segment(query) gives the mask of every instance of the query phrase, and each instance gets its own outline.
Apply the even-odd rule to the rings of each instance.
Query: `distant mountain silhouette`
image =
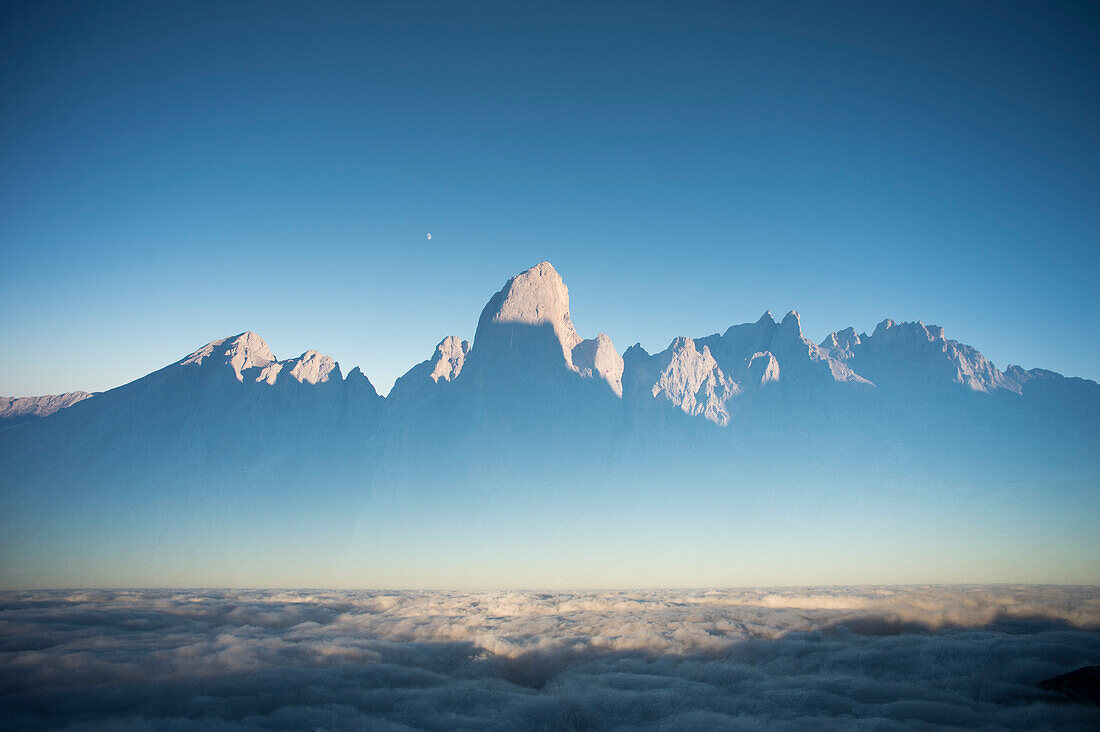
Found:
[[[636,344],[621,355],[605,334],[582,340],[570,318],[568,289],[551,264],[544,262],[512,278],[492,297],[481,314],[472,345],[452,335],[441,341],[432,355],[399,379],[385,399],[357,367],[344,376],[337,362],[314,351],[280,362],[254,332],[216,340],[154,373],[106,392],[0,401],[0,466],[5,479],[0,494],[0,548],[8,557],[29,556],[75,527],[92,533],[104,514],[120,523],[193,521],[206,510],[231,527],[234,515],[257,536],[265,536],[261,506],[273,499],[300,505],[304,527],[356,514],[368,497],[400,498],[498,490],[553,490],[566,485],[681,483],[686,479],[757,485],[762,491],[775,482],[881,482],[885,492],[902,474],[949,486],[1005,481],[1034,493],[1052,482],[1100,486],[1100,385],[1039,369],[996,368],[975,348],[947,339],[942,327],[883,320],[870,335],[846,328],[815,344],[803,336],[798,313],[792,311],[777,323],[771,315],[705,337],[678,337],[663,351],[651,355]],[[165,512],[164,496],[186,496],[195,515],[177,519]]]

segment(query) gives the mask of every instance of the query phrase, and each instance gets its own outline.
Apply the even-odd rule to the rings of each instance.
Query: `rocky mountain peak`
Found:
[[[482,312],[475,336],[474,348],[482,350],[494,347],[516,350],[516,338],[526,342],[537,332],[548,330],[556,338],[566,365],[572,368],[572,351],[581,341],[571,321],[569,309],[569,292],[561,277],[550,263],[545,261],[508,280],[500,291],[493,296]]]
[[[431,366],[431,370],[428,376],[432,381],[437,383],[441,380],[446,381],[452,381],[460,375],[466,357],[470,350],[470,345],[468,341],[462,340],[455,336],[448,336],[439,343],[429,362]]]
[[[596,339],[585,339],[575,346],[572,352],[573,366],[583,378],[599,378],[606,382],[617,396],[622,397],[622,377],[624,369],[624,359],[618,353],[608,336],[600,332]]]
[[[212,364],[227,365],[233,369],[238,380],[243,380],[243,371],[247,369],[267,367],[276,361],[267,344],[260,336],[251,331],[246,331],[238,335],[213,341],[181,360],[178,364],[184,366],[208,366]]]

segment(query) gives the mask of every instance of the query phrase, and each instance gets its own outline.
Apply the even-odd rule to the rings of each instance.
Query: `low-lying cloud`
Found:
[[[1100,589],[1059,587],[877,587],[812,589],[585,592],[115,591],[0,593],[0,717],[8,727],[66,729],[671,729],[974,728],[978,729],[1095,728],[1100,722],[1100,707],[1068,702],[1035,686],[1045,678],[1100,661]]]

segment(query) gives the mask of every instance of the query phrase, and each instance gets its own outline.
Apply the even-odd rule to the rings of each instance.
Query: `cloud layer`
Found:
[[[549,593],[530,592],[150,591],[25,592],[0,594],[0,714],[11,727],[86,729],[507,729],[916,728],[949,725],[979,729],[1090,728],[1100,723],[1100,708],[1065,702],[1034,685],[1044,678],[1100,661],[1100,589],[1057,587],[910,587]]]

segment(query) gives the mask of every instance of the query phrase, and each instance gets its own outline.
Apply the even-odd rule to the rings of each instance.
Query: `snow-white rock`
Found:
[[[491,350],[514,356],[530,352],[538,355],[548,334],[553,338],[567,367],[572,368],[572,350],[581,341],[571,321],[569,309],[569,292],[561,277],[550,263],[545,261],[508,280],[502,289],[492,297],[482,312],[475,336],[473,351],[484,354]]]
[[[747,366],[744,384],[750,384],[756,387],[761,387],[780,379],[780,369],[779,364],[774,355],[766,351],[761,353],[756,353],[751,357]]]
[[[604,381],[616,396],[622,396],[623,361],[609,338],[601,332],[596,338],[582,341],[571,320],[569,292],[561,277],[549,262],[543,262],[507,281],[502,289],[492,297],[482,312],[468,360],[471,370],[481,374],[507,368],[515,378],[520,373],[531,379],[594,379]]]
[[[624,367],[623,359],[616,350],[609,337],[600,332],[596,338],[583,340],[574,347],[572,353],[573,366],[583,378],[596,378],[604,380],[617,396],[622,396],[622,378]]]
[[[431,370],[427,377],[437,384],[440,380],[447,381],[452,381],[459,376],[471,346],[466,340],[461,340],[455,336],[448,336],[438,344],[435,352],[430,360]]]
[[[177,362],[178,367],[202,367],[208,369],[220,367],[230,367],[237,381],[263,383],[270,386],[291,381],[309,385],[323,384],[331,380],[342,381],[339,365],[335,360],[314,350],[309,350],[297,357],[280,361],[276,359],[263,339],[253,332],[247,331],[239,335],[214,341]]]
[[[318,384],[328,382],[331,378],[338,381],[342,379],[339,366],[331,357],[323,355],[314,350],[309,350],[296,359],[289,359],[286,363],[287,372],[298,382],[304,384]]]
[[[726,403],[739,392],[737,385],[727,378],[707,347],[698,348],[692,338],[678,337],[663,351],[647,358],[639,345],[630,349],[626,360],[632,372],[630,380],[635,389],[645,389],[652,398],[669,402],[689,415],[700,416],[719,425],[727,425],[731,419]]]
[[[198,366],[227,365],[232,368],[239,382],[244,380],[243,372],[250,369],[267,367],[276,361],[265,341],[251,330],[238,335],[213,341],[207,344],[178,362],[182,366]]]

